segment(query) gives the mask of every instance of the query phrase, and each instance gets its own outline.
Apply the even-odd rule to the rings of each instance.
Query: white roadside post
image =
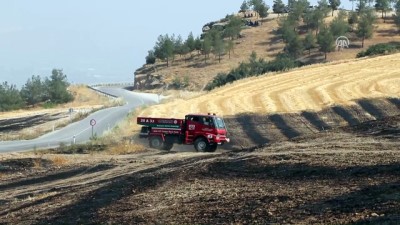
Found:
[[[95,119],[91,119],[90,122],[91,127],[92,125],[92,133],[91,137],[93,140],[94,135],[93,137],[94,133],[94,127],[96,124],[96,120]]]

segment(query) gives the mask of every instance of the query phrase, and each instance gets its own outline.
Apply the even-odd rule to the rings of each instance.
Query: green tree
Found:
[[[214,55],[218,56],[218,60],[220,64],[221,61],[221,57],[224,53],[225,49],[224,41],[222,36],[220,32],[217,32],[212,44],[213,44],[212,48]]]
[[[253,9],[253,10],[257,12],[259,17],[264,18],[268,16],[268,10],[269,8],[264,1],[265,0],[250,0],[249,3],[249,5],[251,5]]]
[[[296,21],[298,24],[302,17],[304,17],[304,13],[309,9],[310,3],[307,1],[309,0],[296,0],[298,1],[293,1],[290,8],[291,10],[288,16],[290,20]]]
[[[257,10],[258,13],[261,18],[261,19],[265,18],[269,15],[268,10],[269,10],[269,6],[265,3],[264,2],[260,5],[259,5]]]
[[[187,39],[185,43],[186,43],[187,47],[188,47],[190,52],[194,51],[196,49],[195,40],[192,32],[190,32]]]
[[[358,4],[357,2],[357,7],[356,11],[359,13],[360,13],[366,9],[367,7],[367,0],[359,0]]]
[[[395,6],[396,11],[396,15],[394,20],[396,25],[397,25],[397,26],[400,31],[400,0],[398,0]]]
[[[318,35],[317,42],[319,45],[321,53],[322,51],[325,55],[325,61],[327,58],[327,53],[333,51],[334,49],[334,38],[330,30],[327,26],[323,26],[325,27],[322,27]]]
[[[331,9],[332,9],[332,17],[333,15],[335,10],[337,10],[341,3],[341,1],[339,0],[329,0],[329,4]]]
[[[308,12],[304,17],[304,21],[307,25],[308,28],[316,31],[316,36],[318,33],[319,29],[324,23],[324,14],[323,10],[317,8]]]
[[[24,86],[21,89],[21,93],[20,91],[21,96],[28,106],[29,105],[34,106],[44,100],[45,93],[44,92],[45,88],[40,76],[34,76],[34,75],[29,79],[28,79]]]
[[[232,40],[239,37],[242,29],[243,24],[242,20],[238,17],[236,16],[232,16],[229,21],[224,30],[224,37],[228,37]]]
[[[240,12],[247,12],[245,11],[249,10],[249,6],[246,0],[244,0],[240,7]]]
[[[202,51],[204,55],[204,60],[206,64],[207,62],[208,55],[210,54],[210,53],[212,49],[212,40],[211,36],[207,34],[204,38],[202,44]]]
[[[230,41],[227,41],[225,45],[225,49],[228,53],[229,57],[230,60],[231,57],[231,52],[234,52],[234,46],[235,46],[233,41],[232,40],[228,40]]]
[[[190,51],[190,49],[185,42],[182,47],[182,53],[184,56],[185,63],[186,63],[188,59],[187,55]],[[191,57],[190,55],[189,57]]]
[[[302,54],[304,47],[302,42],[299,36],[295,31],[290,37],[285,47],[285,51],[292,57],[295,58]]]
[[[178,55],[182,56],[184,53],[183,54],[184,49],[183,47],[184,45],[181,35],[177,35],[179,36],[176,38],[173,37],[172,39],[174,47],[173,46],[174,55],[178,54]]]
[[[156,57],[154,53],[154,50],[150,50],[149,49],[148,54],[145,59],[146,60],[146,64],[154,64],[156,61]]]
[[[373,25],[375,21],[375,16],[373,11],[369,9],[370,10],[364,10],[361,15],[359,20],[357,29],[356,33],[357,37],[361,38],[362,40],[362,48],[364,47],[364,43],[365,39],[368,39],[372,37],[373,33]]]
[[[50,101],[57,104],[60,104],[69,102],[73,100],[73,96],[68,90],[69,84],[67,80],[67,76],[65,75],[61,69],[53,69],[50,78],[51,79],[47,78],[46,77],[45,84],[47,91],[47,96]]]
[[[195,50],[199,51],[198,52],[199,55],[202,49],[202,42],[200,38],[201,37],[196,37],[195,42]]]
[[[383,15],[387,13],[386,12],[390,10],[390,1],[388,0],[376,0],[375,8],[377,11],[381,11],[382,15],[382,19],[384,19],[384,24],[386,21],[386,16]]]
[[[0,86],[0,111],[9,111],[19,109],[23,107],[24,107],[24,103],[22,99],[19,91],[16,87],[15,85],[11,85],[7,82],[3,82]]]
[[[321,10],[325,18],[327,16],[330,10],[330,6],[327,0],[322,0],[318,1],[318,9]]]
[[[330,24],[330,29],[334,37],[337,37],[345,35],[348,31],[349,30],[349,26],[347,21],[345,21],[346,17],[346,12],[344,11],[340,11],[338,16],[334,18]]]
[[[167,68],[169,65],[169,60],[173,58],[174,54],[174,44],[172,39],[166,34],[165,36],[161,35],[158,38],[158,40],[156,44],[154,52],[157,58],[161,59],[162,60],[166,60],[167,62]]]
[[[356,12],[350,12],[348,17],[348,21],[349,25],[353,28],[353,25],[358,23],[358,13]]]
[[[313,36],[312,32],[308,32],[306,36],[305,35],[304,43],[304,47],[307,51],[308,50],[310,56],[311,52],[311,48],[312,49],[316,47],[316,41],[314,35]]]
[[[288,17],[283,17],[277,22],[279,23],[278,34],[280,34],[281,35],[284,42],[287,43],[288,43],[290,39],[294,36],[295,32],[295,25],[292,19]]]
[[[285,6],[282,0],[274,0],[273,8],[273,12],[279,15],[282,13],[284,13]]]

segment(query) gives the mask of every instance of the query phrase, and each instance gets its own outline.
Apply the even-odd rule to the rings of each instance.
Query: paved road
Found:
[[[44,135],[36,139],[31,140],[13,141],[0,142],[0,152],[9,152],[26,151],[36,149],[55,147],[59,146],[62,142],[64,144],[79,143],[83,143],[88,141],[92,135],[92,127],[90,124],[90,120],[94,119],[97,124],[93,127],[93,131],[97,136],[101,136],[106,131],[113,128],[116,124],[125,118],[127,114],[139,106],[146,104],[154,104],[158,102],[158,96],[155,94],[150,94],[131,92],[121,88],[115,87],[96,87],[99,91],[123,98],[126,102],[126,104],[122,106],[104,109],[96,112],[90,115],[86,118],[82,120],[69,125],[61,129]]]

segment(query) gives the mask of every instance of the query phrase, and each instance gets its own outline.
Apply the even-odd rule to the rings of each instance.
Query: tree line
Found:
[[[204,60],[206,64],[210,54],[212,53],[219,58],[219,63],[223,54],[229,53],[229,58],[234,46],[233,40],[238,37],[242,28],[243,24],[242,20],[238,17],[232,15],[225,18],[230,21],[223,27],[215,26],[206,32],[203,36],[199,36],[195,38],[191,31],[186,40],[184,40],[179,34],[178,36],[165,34],[159,36],[153,49],[148,51],[148,55],[146,57],[146,64],[154,64],[158,59],[166,62],[167,68],[174,61],[177,55],[184,57],[185,63],[193,57],[193,52],[204,55]]]
[[[206,85],[205,90],[210,90],[241,79],[254,76],[258,76],[269,72],[273,72],[286,71],[293,68],[298,67],[304,65],[287,54],[283,53],[279,54],[274,60],[267,61],[262,58],[258,58],[255,52],[253,51],[249,58],[248,62],[244,62],[240,63],[238,67],[232,70],[227,73],[220,73],[211,81]]]
[[[229,58],[234,50],[234,40],[240,37],[240,33],[246,21],[238,16],[232,15],[228,15],[218,23],[208,23],[209,30],[206,30],[202,35],[195,38],[192,32],[190,32],[185,41],[180,35],[176,36],[174,34],[170,35],[167,34],[159,36],[152,50],[149,50],[146,58],[146,64],[154,64],[157,59],[160,60],[165,61],[167,68],[177,55],[184,57],[185,62],[193,58],[193,51],[204,56],[204,61],[206,64],[211,54],[218,58],[218,61],[221,62],[222,56],[227,53]],[[264,18],[268,16],[268,12],[269,6],[262,0],[251,0],[247,1],[244,1],[240,10],[244,12],[251,9],[257,12],[257,17]]]
[[[50,78],[47,77],[43,79],[39,76],[34,75],[30,78],[27,81],[22,87],[21,90],[17,89],[16,85],[10,84],[6,81],[0,84],[0,111],[7,111],[19,109],[30,106],[34,106],[41,103],[60,104],[69,102],[74,99],[72,94],[68,90],[69,84],[67,80],[67,76],[59,69],[53,69]]]
[[[335,50],[335,41],[337,37],[344,36],[351,38],[358,38],[361,42],[361,46],[363,49],[365,40],[373,37],[374,25],[376,21],[375,11],[382,12],[382,17],[385,21],[387,11],[394,9],[396,13],[394,16],[394,21],[400,31],[400,0],[375,0],[374,7],[370,6],[374,1],[358,0],[357,6],[356,10],[348,13],[345,11],[340,11],[337,16],[330,23],[326,23],[325,19],[330,11],[335,12],[341,3],[340,0],[319,0],[317,7],[312,7],[307,0],[299,0],[297,1],[289,1],[288,15],[280,18],[278,34],[280,34],[285,44],[285,52],[295,57],[299,57],[305,49],[310,53],[311,49],[317,48],[325,54],[325,60],[328,52]],[[281,13],[284,6],[281,0],[274,0],[274,12]],[[307,33],[304,35],[300,34]]]

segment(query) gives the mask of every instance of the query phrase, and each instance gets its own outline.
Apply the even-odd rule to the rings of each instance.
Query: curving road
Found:
[[[150,94],[133,92],[117,87],[96,87],[100,91],[111,95],[123,98],[125,100],[126,104],[122,106],[104,109],[91,114],[83,120],[73,123],[61,129],[44,135],[38,138],[31,140],[10,141],[0,142],[0,152],[10,152],[25,151],[37,149],[56,147],[62,143],[68,145],[75,142],[76,144],[80,143],[84,143],[88,141],[92,135],[92,127],[89,122],[93,119],[97,122],[93,129],[93,133],[100,136],[106,131],[114,127],[119,122],[127,116],[127,114],[139,106],[144,105],[154,104],[158,102],[158,96],[155,94]]]

